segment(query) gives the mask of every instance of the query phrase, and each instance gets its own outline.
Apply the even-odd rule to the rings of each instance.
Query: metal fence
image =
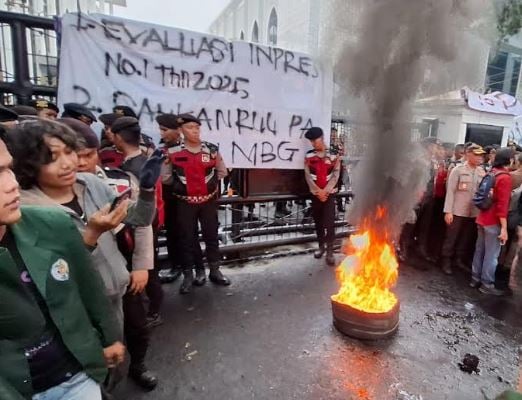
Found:
[[[243,258],[249,254],[256,251],[280,246],[300,244],[316,241],[315,226],[311,214],[310,197],[287,195],[276,196],[252,198],[230,197],[222,197],[218,200],[219,208],[218,214],[219,220],[219,238],[220,250],[226,260],[231,261]],[[348,191],[336,194],[336,215],[335,226],[337,238],[345,238],[355,231],[354,227],[348,224],[346,217],[346,210],[351,201],[352,193]],[[166,238],[161,235],[159,260],[167,260]],[[201,243],[203,249],[205,243]]]

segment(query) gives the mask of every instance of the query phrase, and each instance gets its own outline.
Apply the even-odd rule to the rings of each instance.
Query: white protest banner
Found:
[[[464,88],[463,93],[464,98],[467,99],[468,106],[472,109],[491,113],[511,115],[517,116],[522,114],[522,103],[516,98],[508,94],[499,91],[487,94],[481,94]]]
[[[159,131],[154,118],[161,113],[192,113],[201,119],[203,139],[218,145],[228,167],[257,168],[302,169],[305,151],[310,148],[303,136],[306,129],[316,125],[322,127],[328,139],[330,130],[332,87],[332,69],[309,56],[278,48],[243,42],[230,42],[215,36],[102,15],[66,14],[62,20],[60,68],[58,97],[60,105],[67,102],[76,102],[86,105],[96,113],[111,112],[113,105],[128,105],[138,113],[143,131],[159,141]]]

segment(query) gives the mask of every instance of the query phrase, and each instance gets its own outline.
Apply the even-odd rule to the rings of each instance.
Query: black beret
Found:
[[[115,113],[110,113],[106,114],[103,114],[99,116],[99,120],[104,124],[111,127],[117,119],[122,117],[122,115]]]
[[[0,122],[2,122],[13,121],[18,120],[18,114],[14,111],[5,107],[0,105]]]
[[[122,105],[116,105],[113,109],[113,113],[117,114],[121,116],[124,116],[137,118],[137,116],[133,109],[128,106]]]
[[[156,121],[157,121],[159,125],[163,126],[170,129],[178,129],[180,125],[178,122],[178,116],[174,114],[161,114],[156,117]]]
[[[177,116],[177,122],[179,126],[182,126],[184,124],[193,122],[199,124],[197,125],[201,125],[201,123],[199,119],[194,116],[190,114],[181,114]]]
[[[45,99],[35,99],[30,102],[29,105],[37,109],[38,110],[47,109],[51,109],[55,111],[57,113],[59,113],[59,109],[56,104],[53,103]]]
[[[82,115],[89,118],[93,121],[97,121],[97,120],[93,113],[86,107],[77,103],[67,103],[65,104],[64,105],[64,116],[68,117],[77,118]]]
[[[62,123],[72,129],[77,135],[81,139],[86,143],[86,148],[99,148],[100,146],[99,140],[95,132],[86,124],[76,119],[72,118],[62,118],[57,121]]]
[[[111,127],[111,132],[116,133],[120,132],[124,130],[140,130],[139,120],[135,119],[137,118],[124,116],[119,118],[115,121]]]
[[[319,138],[323,136],[324,134],[322,129],[318,127],[311,127],[305,134],[305,138],[309,140],[314,140]]]
[[[34,107],[23,105],[17,105],[11,107],[11,110],[15,112],[20,116],[35,116],[38,114],[36,109]]]

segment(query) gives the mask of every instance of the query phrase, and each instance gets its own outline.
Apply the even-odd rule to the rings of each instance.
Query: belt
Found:
[[[197,196],[185,196],[177,194],[174,194],[175,196],[176,197],[187,202],[191,204],[199,204],[207,202],[209,200],[215,196],[217,192],[217,188],[213,193],[207,195]]]

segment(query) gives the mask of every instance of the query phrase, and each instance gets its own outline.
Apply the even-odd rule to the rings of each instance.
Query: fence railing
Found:
[[[244,257],[248,252],[287,245],[293,245],[316,241],[315,226],[311,214],[310,197],[287,195],[245,198],[237,197],[222,197],[218,200],[219,208],[218,214],[219,220],[219,237],[220,251],[228,261]],[[352,193],[347,191],[336,194],[336,210],[335,229],[337,238],[344,238],[354,232],[355,228],[346,221],[346,209],[352,198]],[[165,236],[160,236],[159,242],[160,246],[159,258],[164,261],[167,257],[166,240]]]

